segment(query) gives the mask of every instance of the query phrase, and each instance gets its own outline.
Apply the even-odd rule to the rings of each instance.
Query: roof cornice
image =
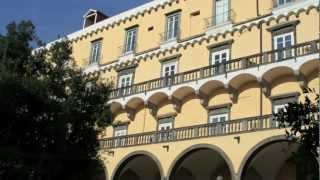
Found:
[[[208,42],[211,39],[217,39],[220,37],[226,37],[229,33],[232,37],[237,32],[241,33],[246,30],[250,31],[254,27],[259,28],[260,24],[266,24],[268,27],[272,21],[279,23],[281,19],[285,18],[288,21],[290,16],[294,16],[299,17],[300,14],[304,12],[309,13],[313,9],[319,10],[320,9],[316,6],[311,5],[311,6],[295,11],[288,12],[286,15],[275,15],[271,14],[247,23],[233,26],[231,30],[227,30],[221,33],[215,35],[211,35],[207,36],[204,34],[198,37],[196,37],[187,41],[181,42],[176,45],[166,49],[156,49],[143,54],[140,54],[131,59],[124,62],[113,61],[113,63],[109,63],[100,67],[99,70],[93,72],[89,74],[99,73],[100,71],[104,72],[111,69],[116,68],[124,67],[139,63],[142,60],[146,60],[154,56],[158,56],[162,54],[177,52],[182,48],[186,49],[188,46],[192,46],[198,43],[200,44],[204,42]]]

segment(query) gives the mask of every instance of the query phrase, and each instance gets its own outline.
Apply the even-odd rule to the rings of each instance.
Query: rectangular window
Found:
[[[213,51],[211,53],[211,64],[213,65],[217,64],[226,63],[228,61],[229,61],[230,56],[229,54],[230,50],[228,49],[223,49],[225,50]]]
[[[116,128],[115,131],[114,136],[117,137],[126,136],[127,134],[127,126],[120,126]]]
[[[162,66],[162,77],[170,77],[174,76],[177,72],[178,74],[178,61],[176,60],[172,60],[170,61],[164,62]]]
[[[129,74],[125,75],[119,76],[119,79],[118,88],[122,88],[127,87],[132,85],[132,80],[133,74]]]
[[[176,13],[174,13],[167,16],[166,22],[165,41],[167,41],[172,40],[177,38],[180,32],[179,33],[180,29],[179,27],[180,25],[180,13],[178,12]]]
[[[212,134],[220,134],[226,132],[227,132],[228,124],[224,123],[228,121],[229,121],[229,116],[230,108],[227,104],[227,106],[217,107],[210,110],[208,114],[208,123],[210,124],[209,127],[209,133]]]
[[[162,131],[169,130],[173,128],[173,122],[172,118],[165,118],[167,119],[163,119],[159,120],[158,131]]]
[[[273,107],[272,110],[273,108],[273,113],[277,113],[281,111],[279,110],[285,110],[283,111],[287,110],[285,109],[288,105],[290,103],[294,103],[298,101],[298,95],[293,95],[295,96],[290,95],[292,96],[287,96],[272,98],[273,99],[272,103]]]
[[[214,24],[217,25],[224,23],[228,21],[229,21],[229,0],[216,0],[215,3],[215,13]]]
[[[127,125],[120,125],[122,126],[118,126],[114,128],[114,137],[117,137],[117,139],[115,139],[115,146],[118,147],[125,146],[125,138],[122,138],[127,135],[127,131],[128,127]]]
[[[281,111],[286,112],[286,107],[287,107],[289,103],[294,103],[298,101],[298,98],[299,94],[297,93],[293,93],[293,96],[292,94],[286,95],[282,95],[277,97],[271,97],[272,101],[272,108],[273,114],[279,113]],[[278,127],[279,126],[279,122],[278,121],[274,121],[273,124],[274,127]]]
[[[276,53],[276,60],[280,60],[292,57],[294,53],[294,49],[290,48],[294,45],[294,32],[290,32],[288,33],[282,34],[274,36],[274,44],[275,50],[279,50]]]
[[[288,105],[288,103],[284,103],[286,104],[282,104],[274,105],[273,110],[274,113],[279,113],[282,109],[285,113],[286,112],[286,108]]]
[[[209,118],[209,123],[216,123],[225,122],[229,120],[229,115],[228,113],[224,113],[222,114],[210,115]]]
[[[91,51],[89,64],[99,64],[101,55],[101,47],[102,43],[101,40],[97,40],[99,41],[95,41],[91,43]]]
[[[169,130],[173,128],[174,117],[170,116],[172,117],[168,117],[164,118],[158,120],[158,131],[160,132],[159,135],[159,141],[167,141],[172,139],[173,137],[173,133],[169,131]]]
[[[227,63],[230,59],[230,49],[228,48],[224,49],[218,48],[216,48],[211,50],[211,58],[210,63],[216,67],[212,70],[215,71],[211,73],[216,74],[218,74],[226,72],[227,68]]]
[[[136,40],[138,28],[136,27],[132,28],[131,28],[126,31],[125,46],[124,51],[125,55],[127,53],[134,52],[136,47]]]
[[[209,115],[208,113],[209,119],[209,123],[218,123],[225,122],[229,120],[229,115],[230,109],[228,105],[220,107],[215,107],[209,111]]]
[[[291,3],[295,0],[276,0],[276,2],[277,4],[275,5],[279,6],[283,6],[287,4]]]
[[[123,95],[129,95],[131,92],[132,86],[134,82],[134,79],[135,67],[129,67],[131,68],[122,69],[118,71],[118,81],[117,86],[119,89],[119,93],[121,93]]]

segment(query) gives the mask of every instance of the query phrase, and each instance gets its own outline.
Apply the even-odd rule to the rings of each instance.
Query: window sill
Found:
[[[89,64],[84,70],[84,73],[87,74],[97,71],[101,68],[100,67],[99,63],[93,63]]]
[[[121,63],[126,61],[130,59],[133,59],[135,56],[135,52],[133,51],[128,51],[130,52],[126,52],[119,57],[119,62]]]
[[[178,38],[174,38],[172,39],[166,40],[160,44],[160,48],[162,49],[166,49],[176,45],[177,43],[178,45]]]
[[[226,22],[218,24],[218,25],[208,27],[206,31],[206,36],[217,35],[215,34],[221,33],[227,30],[231,30],[232,28],[232,23],[233,25],[232,21],[226,21]]]

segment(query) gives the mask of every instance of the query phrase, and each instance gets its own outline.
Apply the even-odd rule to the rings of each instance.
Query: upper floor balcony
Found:
[[[266,115],[264,116],[252,117],[240,119],[217,123],[210,123],[198,125],[167,130],[150,132],[130,135],[103,139],[100,140],[100,147],[103,149],[108,149],[126,147],[159,143],[163,143],[179,141],[194,139],[199,138],[211,137],[227,135],[241,133],[273,129],[278,128],[278,123],[273,120],[273,115]]]
[[[121,88],[113,89],[110,95],[111,102],[115,101],[116,99],[123,98],[140,94],[145,94],[149,92],[167,88],[171,88],[179,85],[202,81],[206,82],[215,77],[226,76],[229,74],[238,72],[240,73],[244,73],[253,69],[259,71],[270,66],[270,68],[291,61],[296,61],[297,58],[314,54],[316,55],[319,51],[320,47],[319,40],[312,41],[294,45],[294,46],[287,48],[274,50],[256,54],[250,56],[233,59],[228,61],[196,69],[189,71],[176,74],[172,76],[158,78],[143,82],[135,84],[131,86]],[[285,65],[290,66],[290,63]]]
[[[126,43],[125,45],[118,47],[119,51],[119,61],[122,62],[120,61],[125,61],[134,57],[135,56],[137,51],[138,45],[136,41],[132,41],[131,43]]]
[[[178,43],[181,38],[181,29],[179,28],[175,29],[171,29],[173,30],[163,32],[159,34],[160,40],[160,44],[161,48],[166,48]]]
[[[205,28],[208,29],[215,27],[217,27],[232,23],[234,23],[235,15],[235,14],[234,10],[229,10],[224,12],[213,15],[215,16],[209,17],[204,19],[205,24]]]

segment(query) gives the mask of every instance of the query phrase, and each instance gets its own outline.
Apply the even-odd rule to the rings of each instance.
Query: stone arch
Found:
[[[282,66],[277,66],[279,67],[275,67],[271,69],[270,69],[263,73],[260,79],[262,79],[266,81],[271,84],[271,83],[277,79],[282,76],[290,75],[294,75],[294,69],[290,68],[292,67]]]
[[[257,77],[251,74],[245,73],[241,74],[240,74],[236,76],[231,79],[229,79],[231,80],[227,83],[236,89],[238,90],[243,86],[249,83],[253,82],[257,82]]]
[[[149,97],[148,96],[146,100],[149,102],[151,102],[156,105],[160,105],[162,102],[162,101],[166,100],[169,96],[166,92],[161,91],[151,94]]]
[[[163,168],[158,158],[153,154],[147,151],[137,151],[130,153],[120,160],[116,167],[114,169],[111,178],[111,180],[117,180],[118,178],[117,176],[119,172],[124,167],[125,167],[128,162],[140,156],[144,156],[148,158],[154,162],[157,167],[158,170],[160,174],[160,180],[163,180],[165,176]],[[132,172],[131,175],[133,175]],[[135,174],[134,176],[136,177]]]
[[[233,164],[231,160],[223,150],[219,147],[215,145],[209,144],[197,144],[191,146],[179,153],[179,154],[174,160],[171,164],[168,170],[167,175],[167,180],[173,180],[171,177],[173,172],[174,172],[177,165],[178,167],[180,163],[191,153],[197,151],[197,150],[206,149],[210,150],[216,153],[220,156],[221,156],[227,165],[229,169],[230,175],[232,180],[235,180],[235,173]]]
[[[246,163],[249,161],[251,156],[253,156],[256,151],[264,146],[265,146],[272,142],[283,141],[288,139],[285,136],[281,135],[280,136],[276,136],[265,139],[260,142],[250,149],[246,154],[242,160],[239,168],[237,172],[237,173],[241,178],[241,175],[243,171],[245,168]]]
[[[278,135],[280,136],[275,136],[267,138],[261,141],[249,150],[245,156],[242,160],[239,168],[237,172],[237,174],[238,178],[242,180],[247,177],[245,176],[249,169],[252,162],[260,152],[269,147],[278,143],[288,143],[297,147],[298,144],[291,141],[285,136],[283,135]],[[288,159],[284,165],[287,168],[292,168],[292,160]],[[280,173],[283,167],[279,169],[280,171]],[[258,175],[258,174],[255,170],[257,177]],[[261,178],[262,179],[263,177],[259,175]],[[315,165],[319,166],[318,164]],[[289,150],[289,145],[288,148]],[[258,178],[253,178],[256,179]],[[281,173],[280,174],[281,177]]]
[[[187,86],[183,86],[178,88],[172,93],[172,97],[173,96],[181,100],[182,101],[188,96],[191,94],[195,93],[195,89],[193,87]]]

